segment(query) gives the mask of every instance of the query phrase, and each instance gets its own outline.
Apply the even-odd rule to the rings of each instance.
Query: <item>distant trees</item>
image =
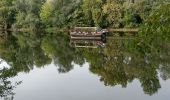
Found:
[[[77,19],[73,19],[74,17],[74,13],[76,9],[77,11],[77,8],[79,5],[81,1],[79,0],[51,0],[47,1],[42,5],[40,15],[41,19],[44,24],[47,24],[47,26],[56,27],[63,27],[68,26],[68,24],[72,22],[72,23]]]
[[[73,62],[77,64],[81,65],[87,61],[90,66],[90,71],[100,76],[100,81],[104,82],[105,85],[110,86],[121,85],[125,88],[129,82],[138,78],[145,93],[151,95],[157,92],[160,87],[157,71],[160,71],[161,77],[165,80],[170,78],[170,70],[169,66],[170,56],[170,45],[169,47],[170,39],[170,18],[169,14],[170,10],[170,5],[168,0],[102,0],[28,0],[0,0],[0,29],[7,29],[12,28],[16,29],[24,28],[33,30],[40,29],[43,27],[49,28],[50,27],[58,27],[62,28],[68,26],[89,26],[112,27],[140,27],[140,32],[132,42],[127,41],[123,42],[113,40],[108,42],[106,48],[100,49],[76,49],[69,46],[69,38],[63,33],[59,35],[51,33],[46,34],[34,33],[15,33],[11,34],[5,33],[0,37],[0,55],[9,65],[10,63],[12,67],[6,71],[0,70],[0,81],[5,82],[0,87],[0,96],[6,96],[13,88],[5,78],[15,76],[19,72],[28,72],[33,69],[33,66],[42,67],[53,62],[58,66],[58,71],[64,73],[70,71],[73,67]],[[131,61],[129,60],[129,56],[131,57]],[[3,76],[7,75],[7,77]]]
[[[167,47],[170,41],[170,37],[169,35],[170,31],[169,26],[170,28],[170,19],[169,14],[170,8],[170,4],[163,4],[157,7],[152,11],[147,19],[148,20],[145,20],[144,24],[141,25],[141,30],[139,34],[137,35],[136,42],[136,48],[144,53],[154,53],[159,54],[162,50],[162,44],[166,45]]]
[[[104,14],[108,15],[105,17],[107,17],[106,20],[108,21],[109,25],[108,26],[120,27],[119,26],[120,22],[121,23],[120,19],[121,21],[123,10],[123,8],[121,3],[115,0],[107,0],[107,3],[103,5],[103,10]]]
[[[16,13],[16,20],[14,26],[13,24],[13,28],[24,28],[35,29],[40,28],[41,24],[39,23],[41,23],[39,15],[40,11],[40,8],[44,1],[45,0],[15,0],[14,4],[13,2]]]
[[[52,22],[51,18],[53,15],[54,9],[51,3],[47,2],[45,2],[42,6],[41,8],[40,17],[43,23],[44,23],[48,24],[46,25],[50,27],[52,25],[49,25],[53,23]]]
[[[1,0],[0,3],[0,27],[4,29],[13,28],[15,29],[19,28],[23,28],[36,29],[44,27],[48,28],[51,27],[59,27],[61,28],[69,26],[90,26],[111,27],[139,27],[139,26],[142,22],[142,21],[146,20],[149,15],[153,10],[157,6],[169,1],[165,0],[132,0]]]
[[[14,13],[16,12],[14,12],[12,4],[13,0],[0,0],[0,28],[7,29],[11,27],[11,25],[14,21]]]

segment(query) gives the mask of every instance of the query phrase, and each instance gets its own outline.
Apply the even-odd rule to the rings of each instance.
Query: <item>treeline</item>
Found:
[[[74,26],[90,26],[111,27],[138,27],[141,22],[142,24],[142,21],[146,20],[149,15],[155,7],[169,1],[170,0],[0,0],[0,29],[38,29],[43,28],[56,27],[60,28]]]
[[[39,15],[41,8],[42,5],[45,0],[0,0],[0,21],[1,27],[2,29],[17,28],[28,28],[32,29],[35,28],[39,28],[41,25],[41,23]]]

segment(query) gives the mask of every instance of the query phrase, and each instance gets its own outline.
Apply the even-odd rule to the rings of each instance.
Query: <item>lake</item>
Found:
[[[134,99],[139,100],[169,100],[170,96],[169,94],[170,90],[170,55],[169,46],[162,44],[162,48],[159,48],[159,53],[153,51],[149,53],[144,52],[147,48],[140,48],[140,50],[133,45],[135,41],[134,36],[107,36],[106,41],[94,40],[70,40],[70,39],[66,32],[60,32],[56,33],[52,32],[47,33],[45,32],[32,33],[16,32],[0,32],[0,37],[0,100],[115,100],[130,100]],[[157,50],[158,48],[153,49]]]

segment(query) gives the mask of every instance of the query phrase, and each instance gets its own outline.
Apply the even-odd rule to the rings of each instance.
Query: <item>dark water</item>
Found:
[[[77,41],[68,39],[70,37],[61,32],[59,33],[46,33],[42,32],[36,33],[24,33],[18,32],[12,33],[2,32],[0,35],[0,94],[1,97],[0,100],[115,100],[135,100],[133,99],[142,100],[169,100],[170,85],[170,57],[169,55],[170,53],[168,45],[162,47],[159,51],[159,53],[155,52],[148,53],[144,52],[146,48],[140,48],[140,50],[132,46],[134,42],[134,38],[124,37],[107,37],[107,42],[105,43],[95,40],[87,41],[81,40]]]

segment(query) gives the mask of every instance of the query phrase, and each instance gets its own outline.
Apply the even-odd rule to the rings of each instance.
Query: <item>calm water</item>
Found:
[[[145,53],[141,47],[141,51],[133,48],[132,46],[134,41],[132,38],[116,37],[108,37],[106,43],[99,41],[94,40],[88,41],[80,40],[78,41],[70,40],[68,36],[61,33],[14,33],[8,33],[2,32],[0,36],[0,96],[1,96],[0,100],[115,100],[131,100],[135,99],[140,100],[169,100],[170,84],[170,65],[169,46],[163,46],[159,53]]]

